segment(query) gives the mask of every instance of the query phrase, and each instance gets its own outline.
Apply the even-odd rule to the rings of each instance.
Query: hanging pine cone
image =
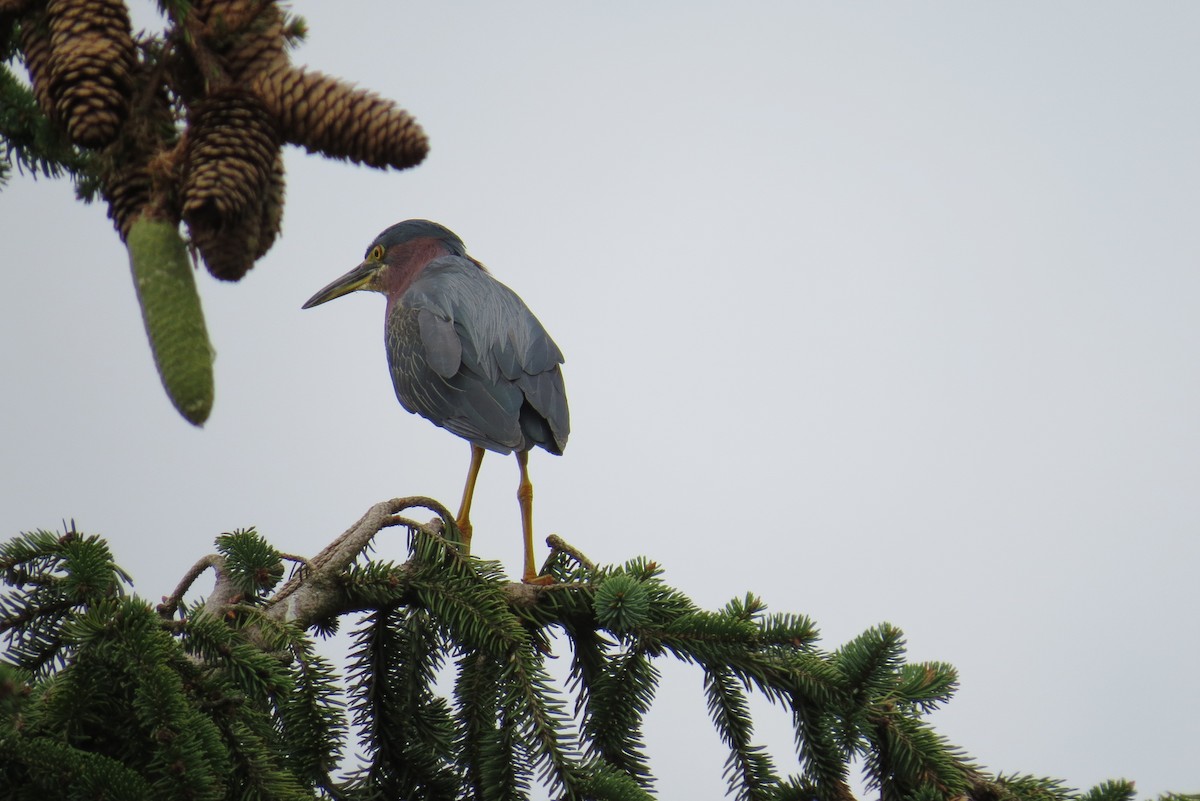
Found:
[[[228,219],[256,207],[271,178],[275,156],[280,144],[273,122],[256,98],[237,89],[225,89],[197,104],[193,109],[189,126],[189,141],[182,194],[185,219],[202,215]]]
[[[271,247],[281,228],[284,188],[284,163],[281,151],[277,152],[269,182],[262,196],[258,198],[259,210],[258,217],[252,208],[241,214],[218,221],[202,216],[188,223],[193,244],[200,253],[210,274],[221,280],[239,281]]]
[[[284,205],[285,185],[285,172],[283,154],[278,150],[274,163],[271,176],[267,189],[262,198],[262,213],[258,246],[255,255],[256,260],[268,252],[281,230]]]
[[[272,0],[208,0],[195,4],[193,13],[204,24],[204,44],[219,57],[230,80],[238,81],[285,61],[284,16]]]
[[[141,163],[131,163],[110,175],[103,189],[103,194],[108,203],[108,215],[113,221],[123,240],[127,238],[130,228],[141,212],[149,204],[151,195],[151,178],[146,165]]]
[[[257,98],[233,87],[219,92],[194,106],[189,127],[189,140],[181,194],[183,215],[196,245],[212,275],[225,280],[239,280],[252,265],[262,246],[265,208],[269,198],[283,197],[273,189],[280,143],[274,124]],[[274,240],[273,226],[268,235]]]
[[[399,169],[414,166],[422,161],[429,149],[426,136],[413,117],[390,101],[318,72],[281,65],[272,71],[261,73],[253,79],[253,89],[262,99],[268,111],[278,121],[285,140],[332,157],[346,159],[379,168],[390,166]]]
[[[254,252],[258,249],[261,227],[259,218],[247,215],[235,219],[219,227],[204,221],[189,223],[189,231],[193,246],[199,251],[210,274],[222,281],[239,281],[254,265],[255,259]]]
[[[59,117],[64,121],[72,141],[81,146],[99,148],[113,141],[121,123],[128,114],[131,75],[136,59],[127,9],[121,0],[50,0],[47,11],[51,50],[49,60],[50,83],[49,90]]]
[[[258,19],[228,52],[225,57],[230,76],[237,80],[244,80],[255,74],[262,72],[282,63],[286,64],[283,14],[273,4],[266,7]]]
[[[191,9],[192,18],[204,26],[203,37],[210,46],[220,46],[232,39],[241,36],[244,30],[263,12],[265,7],[273,5],[272,0],[194,0]]]
[[[21,19],[20,34],[20,45],[35,97],[44,114],[52,119],[56,118],[55,105],[51,94],[50,59],[51,42],[48,24],[44,13],[34,12],[26,15]]]
[[[281,229],[285,183],[284,178],[284,163],[282,153],[277,152],[269,183],[259,200],[259,216],[252,209],[219,223],[201,216],[188,224],[193,244],[200,253],[210,274],[222,280],[239,281],[271,247]]]

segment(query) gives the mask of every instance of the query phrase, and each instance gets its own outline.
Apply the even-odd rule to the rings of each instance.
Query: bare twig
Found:
[[[312,566],[309,560],[305,557],[288,553],[278,552],[281,559],[296,563],[300,565],[302,570],[311,570]]]
[[[594,572],[596,568],[594,563],[581,552],[573,546],[569,544],[556,534],[552,534],[546,538],[547,545],[553,550],[549,558],[553,558],[556,552],[564,553],[571,557],[589,572]]]
[[[224,557],[218,554],[210,554],[197,561],[186,573],[170,596],[166,597],[157,608],[158,613],[165,618],[171,618],[178,609],[183,597],[188,591],[199,576],[211,568],[217,573],[217,586],[214,590],[213,596],[217,595],[222,584],[227,582],[222,581],[224,573],[225,561]],[[210,596],[209,602],[213,601]]]

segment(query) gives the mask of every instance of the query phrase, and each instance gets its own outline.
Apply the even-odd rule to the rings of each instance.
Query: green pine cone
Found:
[[[194,425],[201,426],[209,416],[214,398],[213,358],[194,277],[185,246],[176,222],[140,217],[132,225],[126,239],[134,281],[141,306],[146,331],[163,386],[178,412]]]

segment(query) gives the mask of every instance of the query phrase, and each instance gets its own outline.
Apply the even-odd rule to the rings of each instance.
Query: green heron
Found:
[[[387,228],[370,244],[362,263],[318,292],[302,306],[307,309],[357,290],[377,291],[386,295],[385,342],[392,381],[401,406],[471,442],[471,459],[457,520],[468,553],[472,531],[469,515],[475,485],[485,449],[504,454],[515,452],[520,472],[518,491],[524,541],[524,582],[539,581],[533,557],[532,488],[528,473],[528,453],[535,445],[561,455],[569,435],[569,415],[561,369],[563,354],[521,298],[467,254],[462,239],[444,226],[425,220],[408,220]]]

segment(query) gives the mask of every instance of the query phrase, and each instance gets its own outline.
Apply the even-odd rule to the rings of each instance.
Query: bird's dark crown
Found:
[[[401,222],[391,226],[378,235],[365,252],[369,255],[376,245],[383,246],[385,252],[393,247],[419,239],[433,239],[443,243],[452,254],[466,257],[465,245],[457,235],[446,227],[432,221],[420,219],[413,219]]]

